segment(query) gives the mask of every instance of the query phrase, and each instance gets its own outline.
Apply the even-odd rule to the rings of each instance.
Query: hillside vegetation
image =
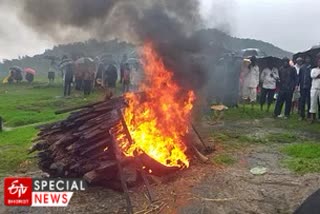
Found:
[[[49,68],[50,60],[47,59],[48,56],[53,56],[61,58],[65,54],[69,55],[86,56],[94,57],[104,55],[112,55],[116,61],[120,61],[121,56],[125,53],[127,53],[133,57],[136,53],[136,47],[129,43],[116,40],[104,41],[99,41],[92,39],[87,41],[68,44],[57,45],[51,49],[46,50],[44,53],[31,57],[25,56],[18,59],[8,60],[4,60],[0,65],[0,78],[8,74],[8,70],[11,66],[16,65],[23,67],[31,67],[37,70],[39,75],[46,75]],[[259,48],[268,55],[279,57],[287,56],[291,57],[292,53],[283,50],[269,43],[252,39],[244,39],[232,37],[216,29],[205,29],[196,32],[192,37],[194,38],[197,43],[201,44],[201,47],[216,46],[226,50],[235,52],[245,48]]]

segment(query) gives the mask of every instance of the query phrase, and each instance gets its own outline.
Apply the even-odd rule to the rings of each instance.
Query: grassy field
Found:
[[[55,115],[57,114],[53,113],[57,110],[75,106],[82,105],[99,100],[103,100],[103,94],[100,90],[87,97],[84,97],[81,92],[75,92],[74,90],[71,98],[64,98],[62,95],[62,85],[58,84],[50,87],[45,83],[37,83],[37,82],[30,85],[25,83],[10,85],[4,85],[0,84],[0,115],[4,121],[4,132],[0,133],[0,177],[17,171],[23,171],[34,164],[28,159],[27,150],[31,145],[31,141],[38,131],[34,127],[40,124],[58,120],[65,118],[68,114]]]
[[[60,119],[66,115],[55,115],[54,111],[64,108],[84,104],[97,99],[102,95],[99,93],[95,93],[88,97],[84,98],[80,92],[74,94],[72,99],[66,99],[62,97],[62,85],[49,86],[45,84],[35,84],[31,85],[27,84],[22,84],[20,85],[4,85],[0,86],[0,93],[1,99],[0,112],[5,122],[5,126],[10,127],[15,127]]]
[[[275,146],[279,148],[279,151],[285,155],[285,157],[282,162],[283,166],[288,168],[293,171],[302,174],[307,173],[320,172],[320,123],[311,124],[307,121],[299,121],[296,113],[291,116],[288,120],[272,118],[272,112],[260,111],[259,106],[256,106],[253,111],[250,107],[242,108],[232,108],[225,112],[224,120],[232,124],[234,122],[241,122],[244,124],[248,124],[245,122],[251,121],[248,127],[227,128],[219,129],[213,133],[213,137],[223,149],[214,157],[212,161],[217,164],[228,165],[232,165],[237,161],[233,154],[234,152],[257,144]],[[251,131],[257,129],[265,130],[262,133]],[[260,121],[255,125],[255,121]]]
[[[62,85],[58,84],[49,87],[46,83],[36,82],[31,85],[24,83],[17,85],[4,85],[0,84],[0,115],[4,121],[5,132],[0,133],[0,177],[17,172],[25,171],[36,165],[27,154],[27,150],[31,145],[31,141],[36,135],[37,131],[35,127],[40,124],[63,119],[69,114],[55,115],[55,110],[81,105],[103,99],[103,93],[100,91],[96,91],[88,97],[84,97],[80,92],[73,92],[71,98],[64,98],[62,95]],[[287,157],[283,162],[288,168],[299,173],[316,172],[320,172],[320,144],[318,139],[311,136],[319,136],[320,128],[320,124],[315,124],[311,125],[304,121],[298,121],[296,114],[288,120],[275,120],[271,119],[271,113],[261,112],[257,107],[252,111],[249,107],[245,109],[241,108],[235,109],[229,109],[225,114],[225,121],[230,122],[265,120],[261,125],[268,129],[282,130],[276,133],[266,133],[262,136],[255,133],[246,133],[246,129],[236,130],[223,129],[214,134],[214,138],[223,143],[224,151],[215,156],[213,162],[223,165],[231,165],[236,162],[236,158],[232,156],[232,152],[236,149],[240,149],[247,145],[258,144],[281,144],[281,150]],[[300,135],[300,132],[304,132],[312,137],[307,137]]]

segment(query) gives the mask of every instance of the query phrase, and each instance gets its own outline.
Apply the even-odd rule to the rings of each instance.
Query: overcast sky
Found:
[[[218,27],[231,34],[237,37],[258,39],[269,42],[286,50],[294,52],[300,51],[308,49],[312,46],[320,43],[320,25],[319,18],[320,0],[200,0],[202,4],[201,11],[206,21],[207,27]],[[25,55],[32,55],[41,53],[47,48],[51,48],[55,43],[47,38],[42,38],[21,22],[16,13],[17,9],[2,3],[6,0],[0,0],[0,59],[10,59]]]

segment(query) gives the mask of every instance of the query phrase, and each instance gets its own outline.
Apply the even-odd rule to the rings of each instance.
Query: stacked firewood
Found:
[[[85,106],[82,110],[76,112],[72,112],[68,118],[62,121],[46,125],[40,127],[40,132],[35,140],[30,152],[38,151],[37,155],[38,159],[38,164],[41,170],[48,173],[52,177],[83,177],[90,183],[99,183],[117,178],[117,159],[116,161],[113,145],[113,138],[109,132],[112,128],[119,124],[120,120],[119,110],[123,109],[126,105],[125,99],[122,96],[108,101],[100,102]],[[126,158],[122,158],[121,164],[126,165],[132,163]]]
[[[65,120],[41,126],[38,135],[30,149],[30,153],[37,151],[38,165],[41,170],[48,173],[52,177],[64,177],[83,178],[89,183],[110,186],[114,188],[120,189],[124,179],[128,185],[135,185],[144,173],[141,168],[145,171],[153,171],[153,175],[165,175],[180,168],[174,167],[167,167],[162,165],[145,154],[140,154],[135,157],[125,157],[119,149],[116,141],[116,137],[124,134],[130,143],[132,140],[121,112],[127,105],[126,101],[124,97],[118,97],[106,101],[98,102],[84,106],[59,111],[56,113],[64,113],[69,111],[80,110],[71,113],[69,117]],[[209,160],[201,154],[193,143],[189,143],[188,148],[192,154],[204,162]],[[198,133],[193,131],[187,138],[191,141],[202,141]],[[190,130],[196,130],[193,126]]]

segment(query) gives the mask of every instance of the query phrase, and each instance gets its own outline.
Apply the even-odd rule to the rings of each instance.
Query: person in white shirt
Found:
[[[278,69],[275,67],[274,66],[273,62],[270,60],[268,63],[268,67],[265,68],[262,72],[260,78],[260,82],[262,83],[260,101],[260,107],[262,112],[263,108],[263,107],[267,99],[267,112],[269,112],[270,108],[271,105],[273,101],[276,88],[276,83],[278,79],[279,81],[279,76]]]
[[[247,70],[246,68],[243,75],[242,100],[249,101],[251,104],[253,109],[254,103],[255,101],[256,103],[257,95],[257,87],[259,83],[259,68],[257,64],[257,61],[255,56],[254,56],[250,58],[251,62]]]
[[[297,74],[298,76],[300,72],[300,70],[301,66],[302,67],[304,61],[303,58],[299,57],[296,59],[296,63],[294,67],[296,68]]]
[[[311,115],[312,120],[310,121],[314,122],[316,118],[316,114],[318,110],[318,102],[320,102],[320,58],[318,58],[317,63],[317,68],[312,69],[311,71],[312,85],[310,93],[311,102],[310,111],[309,111]]]

